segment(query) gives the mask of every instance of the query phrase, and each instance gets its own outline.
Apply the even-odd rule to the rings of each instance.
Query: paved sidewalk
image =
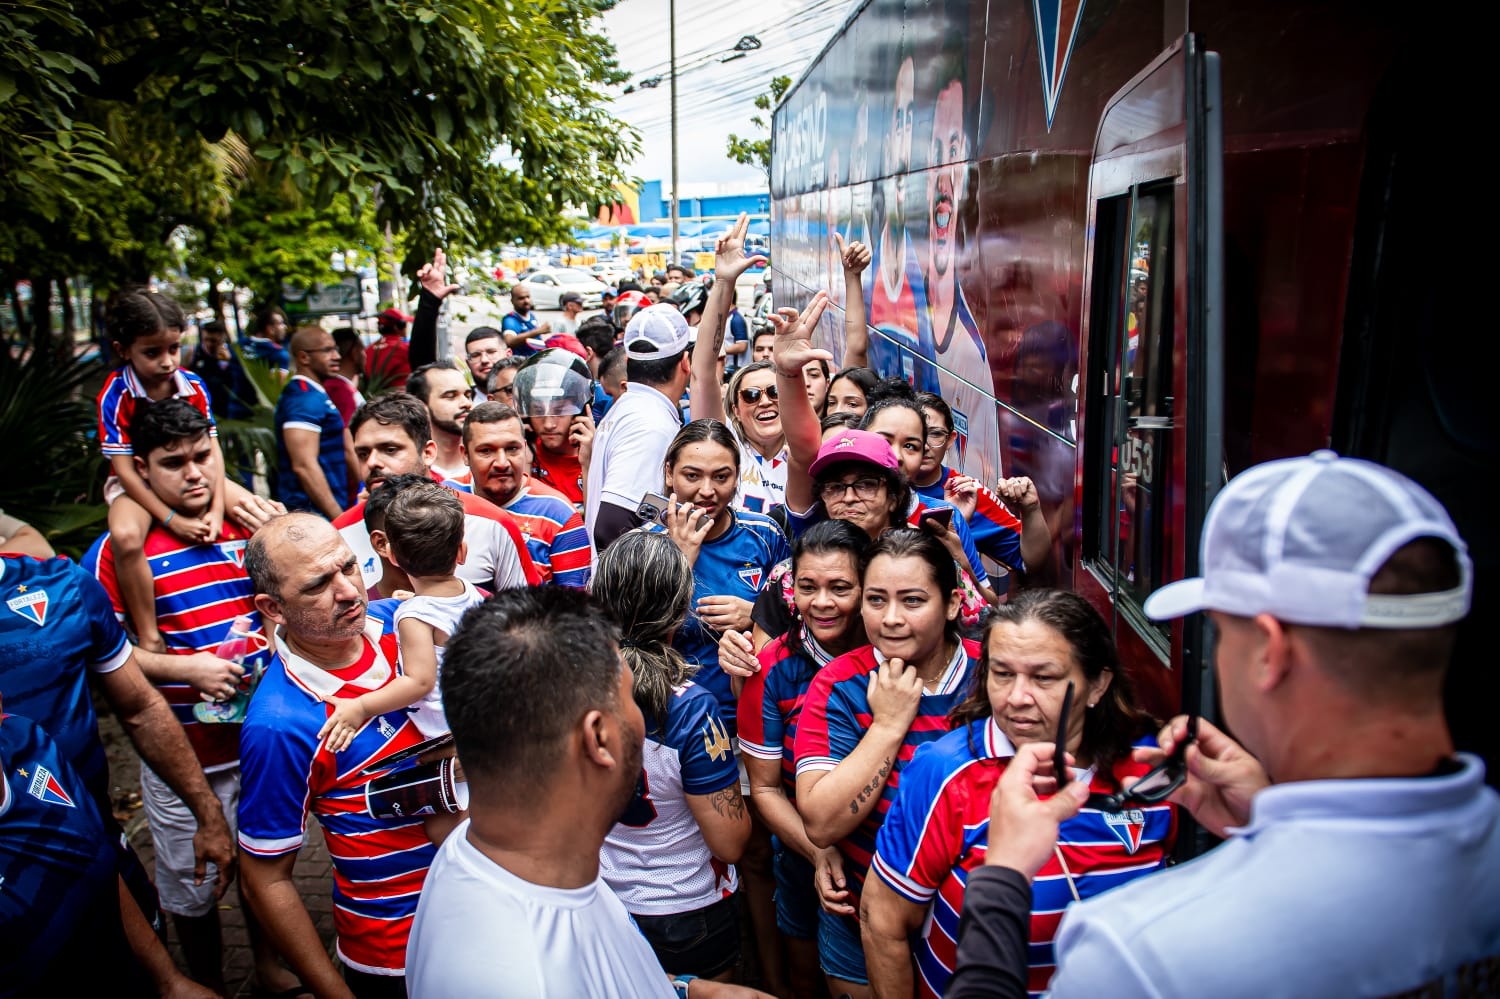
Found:
[[[100,728],[109,759],[111,778],[111,799],[131,844],[150,873],[154,874],[154,850],[143,810],[139,806],[139,758],[114,717],[100,704]],[[331,866],[324,837],[314,818],[309,821],[306,843],[297,860],[293,876],[325,947],[332,951],[334,939]],[[223,968],[229,997],[250,997],[253,962],[236,880],[219,904],[224,946]],[[167,919],[168,947],[180,970],[186,967],[171,920]]]

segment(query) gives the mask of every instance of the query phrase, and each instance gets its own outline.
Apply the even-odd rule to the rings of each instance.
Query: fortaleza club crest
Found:
[[[14,612],[40,626],[45,626],[49,600],[46,590],[38,589],[22,593],[5,601],[8,607]]]
[[[1139,809],[1130,809],[1118,813],[1104,812],[1104,819],[1111,832],[1124,846],[1129,854],[1134,855],[1140,847],[1144,830],[1145,818],[1143,811]]]
[[[70,808],[76,807],[73,801],[51,772],[42,766],[36,764],[28,791],[32,796],[46,803],[62,805]]]
[[[738,571],[738,576],[754,591],[759,592],[763,577],[763,571],[760,567],[752,566],[748,566]]]

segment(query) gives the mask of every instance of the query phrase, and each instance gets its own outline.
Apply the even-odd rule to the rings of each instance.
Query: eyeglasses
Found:
[[[777,388],[773,385],[764,388],[754,387],[743,387],[739,389],[739,400],[748,405],[758,404],[763,394],[773,402],[777,401],[779,397]]]
[[[1129,788],[1103,797],[1097,806],[1107,812],[1118,812],[1132,804],[1157,804],[1167,799],[1185,782],[1187,771],[1185,757],[1186,749],[1196,741],[1198,726],[1198,716],[1194,714],[1189,717],[1187,736],[1166,759],[1149,771]]]
[[[932,428],[927,431],[926,436],[927,443],[935,445],[941,444],[951,435],[952,431],[940,428]]]
[[[870,477],[857,479],[849,482],[830,482],[819,484],[818,489],[819,496],[826,502],[842,499],[851,488],[857,499],[870,500],[876,497],[884,483],[882,479]]]
[[[493,348],[477,349],[472,351],[467,354],[468,360],[475,360],[483,358],[498,358],[501,354],[499,347],[491,347]]]

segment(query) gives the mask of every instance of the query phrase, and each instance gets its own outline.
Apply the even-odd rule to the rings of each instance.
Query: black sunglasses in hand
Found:
[[[1055,749],[1053,765],[1056,777],[1057,790],[1061,791],[1068,782],[1071,775],[1066,762],[1065,750],[1068,719],[1070,715],[1075,689],[1074,683],[1070,680],[1067,685],[1062,703],[1055,740]]]
[[[1149,771],[1127,789],[1105,796],[1098,802],[1090,801],[1087,807],[1096,807],[1108,812],[1118,812],[1133,804],[1157,804],[1167,799],[1185,782],[1187,771],[1185,756],[1187,748],[1196,741],[1198,726],[1198,714],[1189,715],[1187,735],[1163,761]]]

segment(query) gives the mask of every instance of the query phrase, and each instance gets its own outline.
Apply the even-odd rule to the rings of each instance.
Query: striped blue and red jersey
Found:
[[[25,556],[0,556],[0,688],[5,708],[43,725],[90,791],[104,816],[110,806],[108,766],[87,681],[88,673],[107,673],[124,666],[133,652],[106,592],[88,571],[66,558],[37,559]]]
[[[978,489],[974,514],[967,521],[973,542],[979,553],[1013,570],[1025,571],[1021,551],[1021,539],[1022,525],[997,496],[981,483]],[[945,466],[938,481],[928,486],[913,485],[913,489],[924,501],[945,500],[944,486],[956,472]]]
[[[260,633],[261,619],[254,605],[254,589],[244,569],[244,555],[251,533],[226,517],[218,540],[212,544],[185,544],[161,524],[154,524],[142,547],[153,579],[156,620],[169,650],[176,655],[215,651],[228,636],[236,616],[251,617],[253,647],[242,663],[248,672],[266,664],[271,652]],[[158,681],[157,685],[187,734],[201,764],[208,772],[233,765],[238,759],[240,725],[236,723],[204,724],[196,719],[193,707],[201,701],[198,691],[189,683]],[[111,536],[106,532],[86,553],[82,564],[103,584],[118,618],[125,623],[128,612],[118,580]]]
[[[106,459],[117,455],[128,456],[133,454],[128,430],[136,408],[148,396],[133,368],[126,364],[108,376],[97,398],[99,417],[99,438],[101,449]],[[210,397],[207,388],[198,376],[179,367],[172,374],[173,388],[171,397],[183,399],[213,422]],[[210,436],[218,436],[214,426],[210,431]]]
[[[515,497],[503,507],[518,523],[532,560],[543,581],[584,589],[590,580],[592,551],[581,513],[562,492],[528,476]]]
[[[801,627],[796,651],[790,649],[787,634],[767,644],[758,655],[762,668],[746,680],[739,697],[739,743],[742,753],[766,761],[781,761],[782,782],[787,798],[795,802],[795,742],[798,724],[808,690],[816,673],[834,659]]]
[[[338,754],[329,752],[316,735],[333,709],[321,697],[348,698],[382,688],[397,674],[398,647],[393,621],[397,600],[371,602],[362,655],[351,667],[326,671],[291,652],[278,634],[276,655],[252,698],[242,734],[241,799],[238,811],[240,849],[266,859],[297,852],[303,844],[309,811],[321,825],[333,865],[334,922],[339,956],[349,967],[375,974],[400,974],[404,969],[407,941],[422,885],[435,853],[420,817],[376,819],[366,811],[364,768],[423,739],[405,709],[376,716],[359,729],[350,745]]]
[[[795,741],[797,775],[832,770],[853,752],[872,724],[873,715],[868,698],[869,677],[885,659],[873,646],[866,646],[833,660],[814,676],[805,699]],[[962,640],[933,690],[923,692],[916,715],[905,736],[876,805],[850,834],[836,844],[846,859],[845,872],[856,895],[860,892],[875,850],[877,834],[902,785],[902,774],[918,748],[948,733],[948,713],[968,695],[982,650],[977,642]]]
[[[1015,749],[990,716],[954,731],[919,751],[904,773],[901,792],[878,834],[873,870],[893,890],[912,903],[932,907],[920,941],[915,947],[918,995],[930,999],[943,995],[953,974],[963,896],[968,874],[985,862],[991,793]],[[1165,803],[1109,813],[1088,806],[1059,827],[1058,849],[1066,869],[1054,854],[1034,877],[1029,947],[1029,992],[1035,996],[1046,990],[1055,966],[1053,939],[1075,889],[1084,900],[1164,867],[1176,836],[1175,807]],[[1122,779],[1144,775],[1148,768],[1127,759],[1115,766],[1113,783],[1089,771],[1074,771],[1098,796],[1116,791]]]

